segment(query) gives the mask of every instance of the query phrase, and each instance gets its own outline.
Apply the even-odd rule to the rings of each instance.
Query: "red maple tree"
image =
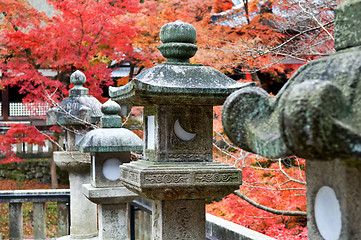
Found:
[[[49,102],[52,106],[68,95],[68,89],[72,87],[69,83],[69,76],[76,69],[82,70],[87,78],[86,87],[90,89],[90,94],[102,101],[107,100],[102,96],[103,92],[102,87],[114,84],[110,74],[112,61],[124,61],[139,56],[139,51],[135,50],[132,44],[134,37],[138,34],[138,29],[135,25],[135,19],[129,18],[127,14],[133,14],[139,11],[139,1],[135,0],[114,1],[110,0],[86,0],[82,1],[74,0],[48,0],[54,11],[54,16],[49,16],[36,10],[26,0],[5,0],[0,2],[0,10],[3,14],[3,18],[0,24],[0,70],[2,74],[1,83],[1,89],[7,86],[16,86],[20,88],[19,93],[23,95],[23,103]],[[45,138],[33,128],[17,125],[12,127],[5,135],[1,136],[3,140],[0,151],[4,153],[7,158],[2,162],[18,160],[11,150],[11,144],[25,142],[42,145]],[[55,74],[54,78],[43,76],[38,69],[51,69]],[[20,136],[32,136],[32,140]],[[23,135],[18,132],[23,130]]]

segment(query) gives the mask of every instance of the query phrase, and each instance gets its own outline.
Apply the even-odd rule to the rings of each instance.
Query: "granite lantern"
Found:
[[[59,105],[51,109],[47,113],[47,125],[60,125],[65,127],[66,140],[65,151],[58,151],[53,153],[55,163],[61,168],[69,172],[70,192],[71,193],[70,200],[70,215],[71,219],[70,224],[70,238],[89,238],[94,237],[98,234],[97,227],[97,206],[86,198],[82,193],[82,185],[90,182],[89,172],[90,166],[90,155],[81,153],[76,150],[76,144],[89,129],[90,126],[97,123],[102,115],[101,110],[101,103],[96,99],[88,94],[89,90],[83,86],[86,81],[85,75],[81,71],[76,71],[70,76],[70,81],[74,86],[69,93],[69,97],[65,98]]]
[[[361,28],[359,27],[361,19],[361,0],[346,0],[337,7],[335,14],[335,43],[336,53],[328,57],[313,61],[303,66],[290,78],[288,82],[274,98],[267,94],[264,90],[257,88],[242,89],[232,94],[227,100],[224,105],[222,116],[223,125],[226,133],[232,141],[243,149],[271,158],[277,158],[295,155],[306,159],[307,199],[307,218],[308,238],[314,240],[361,239],[361,124]]]
[[[153,239],[205,239],[205,198],[227,195],[237,189],[241,183],[241,170],[216,162],[212,162],[212,143],[213,105],[222,105],[227,96],[235,90],[251,85],[236,82],[213,68],[190,63],[189,59],[195,55],[197,48],[195,44],[197,35],[195,28],[192,25],[178,21],[163,26],[160,32],[160,38],[163,44],[158,47],[163,56],[167,58],[166,62],[144,71],[123,87],[109,89],[112,100],[137,106],[144,106],[144,160],[121,165],[121,179],[126,187],[152,200],[153,210],[152,216],[153,226]]]
[[[121,110],[118,104],[109,99],[101,108],[104,114],[100,121],[101,128],[96,129],[89,132],[78,142],[78,149],[82,152],[91,152],[91,184],[84,184],[83,189],[85,196],[93,202],[98,204],[99,214],[98,212],[99,224],[99,239],[109,240],[118,239],[128,239],[127,208],[127,204],[139,196],[124,187],[120,180],[120,170],[119,166],[124,163],[129,163],[131,158],[130,151],[143,151],[143,142],[136,134],[127,129],[121,127],[122,125],[121,118],[118,114]]]

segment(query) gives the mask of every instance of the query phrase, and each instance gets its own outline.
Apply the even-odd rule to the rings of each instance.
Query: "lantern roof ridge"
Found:
[[[254,86],[254,83],[240,83],[228,77],[219,71],[211,67],[190,63],[189,58],[193,57],[198,49],[195,44],[197,35],[195,28],[190,24],[179,21],[165,24],[160,31],[160,37],[163,43],[158,48],[167,61],[164,63],[148,69],[139,74],[126,85],[119,87],[109,87],[109,95],[113,100],[135,105],[156,104],[182,104],[203,105],[222,105],[228,95],[235,91],[244,87]]]

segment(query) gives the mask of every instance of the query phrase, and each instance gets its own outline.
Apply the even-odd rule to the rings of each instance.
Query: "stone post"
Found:
[[[23,209],[21,201],[20,203],[9,203],[9,235],[10,239],[19,240],[23,239]]]
[[[134,105],[144,105],[144,160],[121,165],[121,179],[126,187],[153,201],[152,223],[153,227],[152,239],[163,240],[185,239],[200,240],[205,240],[205,198],[227,195],[237,189],[241,183],[241,171],[237,168],[212,161],[212,132],[213,106],[222,104],[230,93],[248,85],[239,83],[227,77],[215,69],[197,64],[191,64],[189,58],[194,56],[197,50],[196,41],[197,34],[195,29],[192,25],[178,21],[163,26],[159,36],[164,45],[158,47],[163,56],[167,58],[166,63],[150,68],[138,75],[129,83],[125,86],[120,88],[110,88],[110,95],[113,100]]]
[[[120,111],[120,106],[109,99],[101,108],[104,115],[100,121],[101,128],[96,129],[89,132],[79,141],[78,147],[81,152],[92,152],[91,169],[91,184],[83,184],[83,192],[87,198],[98,205],[99,229],[99,239],[103,240],[128,239],[127,203],[138,197],[138,195],[124,187],[120,180],[120,170],[119,166],[123,163],[130,162],[130,151],[142,151],[143,147],[143,143],[137,135],[129,130],[122,128],[121,117],[118,115]]]
[[[71,75],[70,81],[75,85],[70,91],[69,97],[63,100],[58,106],[51,109],[47,112],[47,125],[59,125],[66,128],[66,147],[65,151],[53,152],[53,157],[56,164],[61,168],[69,172],[70,191],[70,235],[60,239],[76,238],[77,239],[93,238],[98,235],[97,226],[97,206],[86,198],[82,193],[82,185],[90,182],[90,155],[81,153],[77,151],[75,145],[94,123],[98,122],[102,114],[100,110],[102,104],[92,96],[88,95],[89,90],[83,87],[86,80],[85,75],[78,70]]]
[[[276,158],[296,155],[306,159],[308,238],[314,240],[361,239],[361,135],[361,36],[360,20],[361,16],[361,0],[346,0],[336,9],[335,36],[335,47],[337,52],[331,56],[314,61],[305,65],[295,73],[274,99],[261,89],[255,88],[243,89],[234,93],[229,97],[224,105],[222,116],[224,128],[231,141],[246,150],[271,158]]]

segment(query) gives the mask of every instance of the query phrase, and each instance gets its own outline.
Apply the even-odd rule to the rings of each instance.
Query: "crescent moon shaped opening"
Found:
[[[176,136],[180,139],[184,141],[190,141],[194,139],[196,135],[197,134],[188,132],[180,125],[179,120],[176,120],[175,124],[174,125],[174,132]]]

